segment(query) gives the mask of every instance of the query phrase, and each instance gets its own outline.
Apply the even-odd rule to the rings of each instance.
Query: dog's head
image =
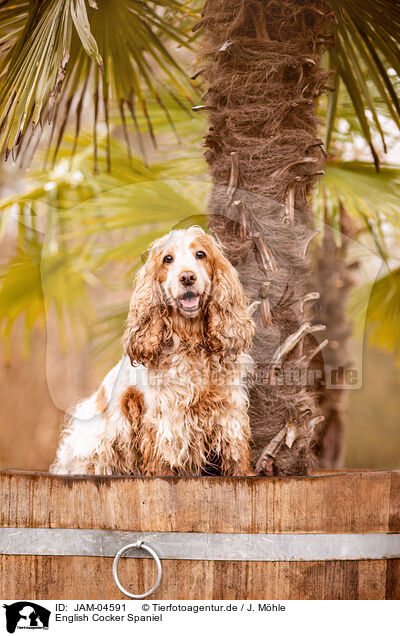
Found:
[[[125,348],[132,361],[154,366],[173,330],[173,325],[180,323],[171,319],[175,315],[186,321],[199,321],[202,327],[203,345],[211,351],[233,358],[250,348],[254,329],[253,322],[246,309],[246,301],[236,271],[226,258],[217,242],[200,228],[195,226],[185,230],[175,230],[153,244],[146,263],[136,277],[125,334]]]
[[[156,244],[156,251],[152,253],[153,265],[156,271],[156,277],[161,287],[165,303],[173,310],[177,311],[186,318],[193,319],[199,317],[206,307],[211,293],[213,274],[213,267],[215,247],[215,241],[199,229],[194,227],[187,230],[175,230]]]

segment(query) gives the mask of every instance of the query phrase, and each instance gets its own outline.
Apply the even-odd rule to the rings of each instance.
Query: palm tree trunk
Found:
[[[249,300],[261,302],[255,316],[257,327],[253,350],[258,369],[250,397],[250,412],[253,440],[253,458],[259,474],[305,474],[311,465],[315,426],[321,420],[307,374],[311,334],[324,329],[308,322],[307,312],[311,304],[303,302],[309,289],[310,268],[306,255],[306,248],[311,238],[309,196],[324,163],[322,143],[317,137],[316,100],[324,88],[327,77],[319,68],[319,49],[322,30],[330,19],[326,3],[317,0],[208,0],[203,12],[203,55],[206,65],[202,72],[209,87],[204,99],[209,112],[210,129],[205,141],[207,158],[214,184],[210,201],[211,227],[225,246],[228,256],[237,268]]]
[[[313,364],[320,372],[316,385],[316,397],[324,420],[318,432],[315,449],[318,467],[322,469],[335,469],[343,465],[344,453],[344,436],[348,395],[344,380],[345,375],[352,365],[350,349],[351,327],[346,310],[349,293],[355,282],[353,271],[359,266],[358,262],[348,262],[350,240],[356,237],[357,227],[342,207],[340,212],[341,244],[336,244],[333,230],[326,221],[323,240],[317,248],[314,255],[313,287],[320,292],[320,299],[315,309],[319,320],[326,325],[327,346],[313,359]]]

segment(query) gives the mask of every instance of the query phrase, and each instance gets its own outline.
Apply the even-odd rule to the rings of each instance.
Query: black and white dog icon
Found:
[[[6,610],[6,628],[9,633],[14,633],[17,628],[48,629],[49,619],[51,612],[47,609],[33,602],[20,601],[9,605],[5,604],[3,606]]]

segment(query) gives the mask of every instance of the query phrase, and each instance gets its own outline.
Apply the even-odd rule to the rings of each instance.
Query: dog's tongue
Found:
[[[194,294],[188,293],[188,294],[183,297],[182,296],[181,303],[183,307],[183,308],[188,309],[196,308],[198,306],[199,302],[199,297]]]

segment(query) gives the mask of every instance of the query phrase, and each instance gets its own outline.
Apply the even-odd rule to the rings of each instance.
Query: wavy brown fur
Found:
[[[138,472],[150,475],[161,474],[198,475],[217,471],[224,475],[254,475],[251,463],[247,378],[252,373],[253,363],[249,353],[255,328],[237,273],[225,257],[216,241],[196,225],[186,230],[176,230],[156,242],[150,251],[149,258],[136,277],[124,338],[126,355],[107,374],[97,392],[76,405],[62,433],[55,461],[50,471],[60,474],[132,474]],[[189,273],[191,279],[190,288],[199,300],[189,315],[183,300]]]
[[[209,0],[204,9],[203,57],[207,65],[202,74],[209,87],[204,99],[209,111],[210,129],[205,141],[207,158],[214,183],[210,204],[212,229],[225,246],[226,252],[237,268],[246,293],[250,301],[259,299],[261,284],[266,281],[270,283],[267,295],[272,325],[263,326],[259,311],[255,316],[257,327],[252,354],[258,364],[258,375],[265,370],[278,345],[304,322],[305,316],[299,313],[299,302],[309,289],[308,277],[309,265],[302,253],[309,234],[310,209],[307,198],[324,163],[320,142],[317,137],[316,100],[324,88],[328,76],[319,69],[319,35],[329,19],[326,3],[314,0]],[[256,463],[263,449],[285,425],[290,424],[296,428],[296,440],[290,449],[284,442],[262,470],[270,474],[302,474],[308,471],[312,458],[312,435],[307,425],[317,409],[312,392],[299,384],[272,387],[259,378],[251,392],[250,412],[253,441],[253,459]],[[285,359],[285,365],[305,370],[307,363],[300,359],[308,346],[299,345]],[[270,267],[262,263],[259,250],[250,234],[259,233],[275,263]],[[291,209],[294,213],[293,224],[287,219]],[[241,213],[246,221],[244,231]]]

